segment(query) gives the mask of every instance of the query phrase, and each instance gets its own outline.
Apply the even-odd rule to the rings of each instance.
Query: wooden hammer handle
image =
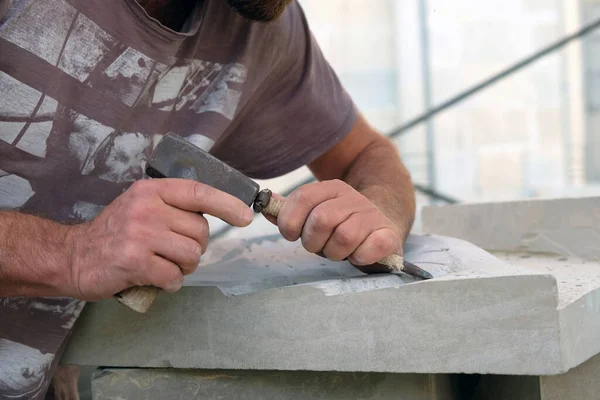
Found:
[[[121,292],[114,296],[117,301],[135,311],[141,313],[146,313],[149,309],[154,301],[160,289],[153,286],[142,286],[138,287],[132,287]]]
[[[382,258],[378,263],[386,266],[390,268],[390,272],[400,272],[404,271],[404,261],[403,257],[395,254]],[[267,215],[277,218],[281,209],[284,205],[284,201],[282,200],[271,197],[271,198],[267,206],[263,210],[262,212]]]

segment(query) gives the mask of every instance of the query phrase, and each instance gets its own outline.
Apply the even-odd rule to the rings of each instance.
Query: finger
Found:
[[[156,255],[151,258],[150,263],[146,271],[147,276],[144,278],[148,283],[146,284],[158,287],[168,292],[172,293],[177,291],[182,287],[184,279],[183,275],[180,269],[176,264],[161,257]]]
[[[401,246],[399,235],[392,228],[382,228],[371,233],[349,258],[349,261],[353,264],[360,266],[370,265],[378,262],[382,259],[399,251]]]
[[[206,252],[210,233],[209,224],[205,217],[197,213],[186,212],[182,210],[170,207],[165,215],[167,225],[171,231],[194,240],[200,245],[203,254]]]
[[[345,189],[344,185],[337,181],[328,181],[308,184],[301,187],[292,193],[286,200],[279,214],[277,222],[281,233],[284,238],[290,241],[295,241],[299,239],[305,223],[309,215],[317,205],[338,197],[342,194]]]
[[[184,179],[157,179],[158,185],[158,193],[165,203],[186,211],[199,212],[210,215],[223,220],[233,226],[242,227],[249,225],[252,221],[253,217],[253,213],[249,206],[245,204],[240,200],[229,194],[198,182]]]
[[[353,214],[361,211],[361,204],[356,202],[355,198],[351,196],[345,196],[326,201],[316,206],[309,215],[302,229],[301,237],[303,246],[308,252],[317,253],[322,251],[338,226],[348,219]]]
[[[170,261],[179,267],[184,275],[188,275],[194,272],[197,268],[202,254],[202,250],[200,244],[194,240],[173,232],[169,232],[163,236],[157,239],[151,246],[156,255],[160,256]]]
[[[333,233],[326,243],[323,249],[323,253],[329,260],[336,261],[344,260],[350,257],[373,231],[377,229],[377,225],[370,223],[370,218],[372,214],[356,213],[336,227]]]

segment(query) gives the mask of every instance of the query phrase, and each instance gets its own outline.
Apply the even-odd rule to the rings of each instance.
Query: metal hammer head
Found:
[[[183,138],[169,133],[163,137],[148,160],[146,166],[146,174],[153,178],[179,178],[188,179],[200,182],[232,195],[248,205],[252,206],[260,190],[259,185],[251,179]]]

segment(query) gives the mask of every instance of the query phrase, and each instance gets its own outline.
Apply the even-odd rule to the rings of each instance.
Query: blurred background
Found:
[[[596,195],[600,194],[600,157],[595,156],[600,150],[600,30],[594,25],[600,17],[600,0],[384,0],[300,0],[315,36],[327,58],[369,122],[381,132],[394,138],[404,161],[421,191],[418,196],[418,207],[434,204]],[[406,125],[458,95],[528,58],[535,60],[456,103],[407,129]],[[228,229],[221,221],[211,220],[214,238],[255,236],[278,232],[260,216],[248,229]],[[289,190],[312,176],[304,167],[284,177],[259,183],[280,192]],[[580,33],[581,37],[558,43],[571,35]],[[421,229],[418,219],[414,231]],[[546,48],[543,56],[536,55]]]

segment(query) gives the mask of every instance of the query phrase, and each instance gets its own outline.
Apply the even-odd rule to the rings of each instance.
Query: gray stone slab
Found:
[[[479,377],[477,384],[470,396],[463,396],[461,400],[541,400],[539,376],[518,376],[496,375],[484,375]],[[567,397],[560,400],[569,400]]]
[[[600,396],[600,356],[595,356],[577,367],[563,374],[548,376],[504,376],[493,375],[481,376],[474,389],[472,396],[460,398],[477,400],[597,400]]]
[[[600,248],[598,244],[600,237],[600,198],[590,198],[533,200],[499,203],[458,205],[445,207],[430,207],[423,210],[424,231],[467,240],[491,252],[500,259],[516,267],[523,266],[529,271],[536,271],[553,275],[557,280],[559,299],[558,305],[560,338],[563,368],[564,372],[578,365],[600,352],[598,337],[600,329]]]
[[[207,254],[199,271],[186,280],[186,288],[176,295],[161,295],[152,311],[146,315],[134,314],[109,300],[86,307],[65,357],[66,362],[94,365],[158,367],[346,371],[416,373],[464,373],[546,375],[563,373],[600,353],[600,262],[595,259],[597,199],[567,199],[429,208],[425,212],[425,229],[472,241],[490,250],[491,254],[468,242],[438,235],[411,236],[405,247],[405,258],[433,273],[435,280],[420,283],[407,276],[366,276],[347,263],[335,263],[307,253],[299,243],[288,243],[277,236],[247,240],[218,242]],[[167,337],[185,337],[175,343],[164,343]]]
[[[502,251],[524,251],[536,253],[550,253],[583,258],[590,260],[600,258],[600,248],[597,244],[600,239],[600,198],[596,197],[587,198],[514,201],[510,202],[458,205],[439,207],[427,207],[422,210],[423,232],[432,233],[463,239],[487,250]]]
[[[553,376],[546,376],[540,377],[540,384],[541,400],[597,400],[600,396],[600,356],[596,356],[584,363],[564,374]]]
[[[94,400],[136,400],[159,399],[181,400],[196,399],[260,400],[295,400],[316,399],[345,400],[349,399],[374,400],[398,399],[409,400],[446,400],[459,399],[453,378],[446,375],[420,375],[416,374],[404,375],[368,373],[277,372],[255,371],[202,371],[169,369],[165,370],[148,369],[144,370],[120,369],[108,369],[95,374],[92,384]]]
[[[364,276],[344,263],[330,263],[298,249],[300,245],[266,239],[249,243],[222,243],[208,259],[212,261],[189,280],[186,287],[175,295],[161,294],[148,314],[139,315],[110,300],[87,306],[79,320],[63,362],[84,365],[101,365],[117,367],[161,367],[219,369],[350,371],[355,372],[545,374],[564,371],[559,325],[557,284],[555,278],[542,271],[511,265],[466,242],[435,236],[412,236],[406,246],[406,258],[431,270],[437,279],[425,282],[390,275]],[[248,276],[238,280],[246,269],[255,269],[251,276],[266,276],[248,285]],[[297,274],[313,279],[293,285]],[[215,255],[236,248],[234,256]],[[215,280],[215,273],[232,278]],[[284,246],[298,246],[293,251]]]

